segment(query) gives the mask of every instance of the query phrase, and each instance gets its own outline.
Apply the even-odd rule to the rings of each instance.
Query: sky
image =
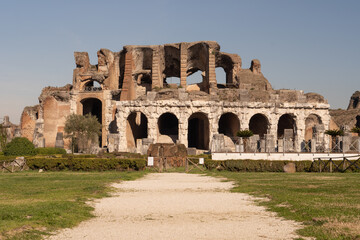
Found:
[[[91,0],[83,1],[67,0],[57,1],[53,0],[7,1],[0,0],[0,122],[3,116],[8,115],[13,123],[19,123],[21,114],[24,107],[38,104],[38,97],[45,86],[63,86],[72,82],[72,74],[75,67],[73,51],[85,51],[89,53],[91,64],[97,64],[96,52],[101,48],[107,48],[113,51],[121,51],[124,45],[155,45],[159,44],[208,40],[216,41],[220,44],[222,52],[235,53],[242,57],[243,68],[249,68],[252,59],[259,59],[262,66],[262,72],[275,89],[293,89],[319,93],[328,100],[331,108],[347,108],[351,94],[360,88],[359,84],[360,54],[360,1],[356,0],[293,0],[211,1],[182,0],[174,1],[157,0],[147,1]]]

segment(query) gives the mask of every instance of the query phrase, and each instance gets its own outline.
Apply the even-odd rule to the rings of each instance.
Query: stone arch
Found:
[[[191,148],[201,149],[208,150],[209,148],[210,133],[209,120],[206,114],[201,112],[196,112],[191,115],[188,120],[188,147]]]
[[[306,118],[305,123],[305,141],[308,141],[314,138],[316,134],[322,127],[323,123],[322,122],[321,117],[316,114],[311,114]]]
[[[159,136],[158,141],[163,142],[168,142],[169,138],[168,140],[162,139],[160,141],[160,137],[164,139],[164,136],[168,136],[175,144],[179,137],[179,123],[178,119],[175,114],[168,112],[166,112],[161,115],[158,120],[158,130]]]
[[[230,87],[234,85],[233,73],[234,63],[231,57],[228,55],[220,52],[220,53],[217,54],[215,65],[216,69],[222,68],[225,73],[225,81],[224,83],[225,87]],[[218,79],[217,77],[217,83],[218,87],[221,87],[221,79]]]
[[[255,134],[260,136],[260,138],[263,138],[266,133],[267,135],[269,128],[269,121],[267,117],[263,114],[259,113],[254,115],[250,118],[249,125],[249,130],[250,130]]]
[[[289,137],[293,139],[293,140],[295,139],[296,131],[296,123],[295,116],[290,114],[284,114],[279,118],[278,123],[277,138],[280,139],[280,138]],[[285,136],[285,129],[291,129],[293,133],[288,136]]]
[[[126,122],[126,131],[127,147],[130,148],[136,148],[137,146],[137,140],[140,139],[147,138],[148,134],[148,121],[146,115],[139,111],[137,112],[132,111],[128,116]]]
[[[238,117],[234,113],[228,112],[223,114],[222,114],[218,122],[218,132],[221,134],[223,134],[231,138],[236,137],[236,133],[240,130],[240,122]]]

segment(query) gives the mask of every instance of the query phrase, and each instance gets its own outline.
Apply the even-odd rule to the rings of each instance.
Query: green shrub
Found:
[[[30,169],[41,169],[53,171],[65,170],[76,171],[99,171],[116,170],[120,171],[129,170],[143,170],[146,165],[146,160],[142,159],[111,159],[89,158],[30,158],[26,161]]]
[[[215,169],[221,170],[225,170],[239,172],[284,172],[283,167],[292,161],[280,161],[258,160],[227,160],[223,161],[205,160],[205,167],[210,170]],[[316,170],[312,168],[312,161],[296,161],[295,164],[297,172],[308,172]]]
[[[35,148],[32,142],[30,142],[27,138],[21,137],[15,137],[11,142],[7,144],[4,150],[4,155],[9,156],[31,156],[36,154]]]
[[[241,130],[236,133],[237,136],[240,137],[246,138],[250,137],[254,135],[252,131],[248,129],[244,130]]]
[[[329,135],[333,137],[340,136],[344,136],[344,131],[340,129],[337,129],[333,130],[327,130],[326,129],[325,134]]]
[[[3,156],[4,154],[1,150],[0,152],[0,156]]]
[[[36,149],[36,154],[40,155],[44,155],[61,154],[66,154],[66,150],[62,148],[46,147],[44,148],[36,148],[35,151]]]

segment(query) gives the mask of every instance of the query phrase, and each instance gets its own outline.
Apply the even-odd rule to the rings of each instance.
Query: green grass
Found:
[[[259,201],[260,204],[286,218],[302,222],[304,226],[298,233],[304,237],[316,237],[316,239],[360,239],[360,173],[298,173],[294,174],[276,173],[245,173],[222,171],[206,171],[205,173],[214,176],[220,176],[234,181],[238,184],[232,191],[237,192],[242,192],[261,197],[265,197],[268,201]],[[93,209],[85,203],[90,199],[108,196],[111,189],[108,187],[110,183],[122,180],[131,180],[142,176],[150,171],[136,172],[49,172],[41,173],[29,171],[20,173],[6,173],[0,174],[0,239],[39,239],[50,232],[60,228],[71,227],[86,219],[93,217],[91,213]],[[168,171],[175,171],[184,172],[184,168],[176,168]],[[190,173],[204,173],[195,168]]]
[[[302,222],[304,226],[298,233],[302,236],[307,237],[316,237],[316,239],[360,239],[360,173],[347,173],[343,174],[339,173],[298,173],[294,174],[278,173],[245,173],[222,171],[221,172],[213,171],[208,173],[209,175],[227,177],[225,178],[235,180],[237,186],[231,191],[247,193],[259,197],[264,197],[269,201],[260,201],[259,204],[265,206],[270,210],[276,212],[281,216],[290,219]]]
[[[108,196],[111,189],[108,183],[124,180],[132,180],[142,176],[147,172],[58,172],[49,172],[41,173],[29,171],[30,172],[12,173],[0,173],[0,239],[40,239],[48,233],[60,228],[72,227],[82,221],[92,217],[91,211],[94,209],[85,203],[90,199]]]

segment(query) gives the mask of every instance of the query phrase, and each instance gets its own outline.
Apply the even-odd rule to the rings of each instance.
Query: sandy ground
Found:
[[[155,173],[135,181],[128,181],[113,185],[117,190],[113,197],[100,199],[91,203],[95,208],[96,218],[83,222],[75,228],[63,230],[49,239],[53,240],[74,239],[155,239],[215,239],[292,239],[298,237],[293,231],[300,228],[300,224],[277,217],[274,213],[268,212],[262,207],[256,205],[253,198],[246,194],[228,192],[233,186],[233,182],[223,182],[219,179],[201,175],[177,173]]]

